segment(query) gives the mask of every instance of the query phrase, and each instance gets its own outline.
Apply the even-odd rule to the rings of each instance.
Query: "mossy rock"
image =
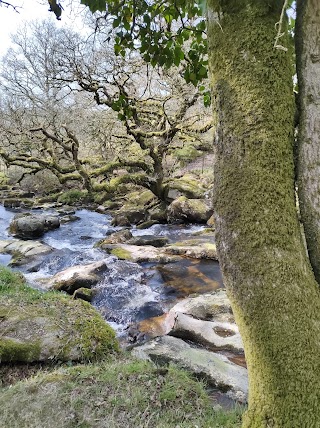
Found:
[[[141,246],[125,244],[116,244],[112,245],[105,245],[100,247],[109,254],[115,255],[117,257],[122,260],[128,260],[136,263],[145,262],[167,263],[179,260],[179,256],[174,255],[166,253],[166,248],[156,248],[150,245]]]
[[[159,223],[157,220],[149,220],[147,221],[142,223],[137,226],[136,228],[139,230],[147,229],[156,224],[160,224]]]
[[[142,206],[144,207],[157,200],[156,196],[149,190],[145,190],[143,191],[136,191],[132,192],[127,195],[126,194],[127,203],[125,204],[125,208],[128,205],[138,206]]]
[[[166,223],[167,217],[166,211],[167,209],[167,205],[165,202],[161,202],[157,204],[149,209],[148,213],[150,220],[159,222],[160,223]]]
[[[73,294],[73,298],[76,299],[81,299],[88,302],[91,302],[95,294],[95,290],[82,287],[82,288],[77,289]]]
[[[43,204],[53,202],[57,202],[58,199],[61,194],[61,192],[53,192],[55,193],[51,193],[48,195],[42,196],[37,199],[35,203],[36,207],[39,204]]]
[[[205,193],[206,189],[201,183],[198,177],[190,174],[187,174],[182,177],[177,179],[173,179],[166,185],[168,190],[167,192],[169,200],[173,200],[180,196],[184,196],[191,199],[199,199],[203,198]]]
[[[132,224],[138,224],[143,223],[146,219],[146,215],[147,215],[146,211],[144,207],[138,207],[134,208],[128,209],[123,208],[120,210],[115,214],[111,223],[114,226],[129,226]]]
[[[177,148],[177,149],[173,151],[172,155],[180,162],[181,166],[183,166],[199,157],[203,155],[202,151],[198,150],[191,144],[186,144],[181,148]]]
[[[0,346],[0,363],[11,362],[30,362],[60,360],[65,361],[85,361],[101,359],[118,349],[118,344],[114,332],[90,304],[81,300],[74,300],[70,297],[57,292],[42,292],[28,287],[23,278],[4,268],[0,268],[0,315],[1,323]]]
[[[144,223],[149,220],[155,220],[159,221],[157,217],[158,217],[162,220],[165,220],[165,212],[166,206],[162,209],[161,216],[155,207],[159,205],[159,200],[151,191],[147,190],[139,189],[127,193],[119,209],[114,213],[114,217],[112,221],[112,225],[117,226],[128,226],[132,224],[136,224],[138,225]],[[153,216],[150,215],[151,211],[154,212]]]
[[[211,216],[213,212],[213,210],[208,204],[205,200],[199,199],[189,199],[185,196],[181,196],[172,202],[168,208],[167,213],[168,222],[173,223],[206,223]]]

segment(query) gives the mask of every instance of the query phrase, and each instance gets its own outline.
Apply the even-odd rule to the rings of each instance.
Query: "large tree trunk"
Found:
[[[301,216],[304,227],[309,255],[316,279],[320,284],[320,165],[320,5],[319,0],[297,0],[296,44],[298,85],[299,83],[299,131],[297,149],[297,165],[298,187]]]
[[[292,82],[291,52],[274,48],[275,26],[280,16],[282,2],[277,0],[231,0],[220,2],[208,0],[208,20],[209,56],[216,126],[215,201],[216,238],[223,277],[243,339],[249,375],[249,407],[244,417],[243,428],[313,428],[320,426],[320,294],[301,237],[294,196],[293,133],[294,104]],[[288,47],[289,42],[285,38],[280,41]],[[215,13],[217,4],[221,4],[219,13]]]

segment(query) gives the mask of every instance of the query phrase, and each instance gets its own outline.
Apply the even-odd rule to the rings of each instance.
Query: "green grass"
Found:
[[[4,388],[0,394],[0,407],[2,411],[0,427],[39,428],[53,427],[66,428],[76,427],[141,428],[145,427],[158,428],[222,428],[233,428],[240,427],[241,411],[225,412],[214,410],[212,402],[206,392],[204,384],[191,378],[189,374],[173,366],[166,369],[159,369],[151,364],[123,356],[122,360],[96,365],[77,366],[70,368],[61,368],[48,374],[40,374],[32,379],[18,383],[10,388]]]

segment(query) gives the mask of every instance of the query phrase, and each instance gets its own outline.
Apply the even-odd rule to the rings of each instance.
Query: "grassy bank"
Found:
[[[159,368],[150,363],[137,360],[127,354],[117,352],[117,345],[109,327],[105,331],[101,326],[101,319],[91,312],[95,310],[85,302],[74,302],[71,298],[60,293],[43,293],[28,287],[23,277],[4,268],[0,268],[0,357],[4,358],[0,368],[0,428],[90,428],[147,428],[233,428],[240,427],[240,411],[226,412],[216,409],[215,404],[208,394],[204,384],[194,379],[188,374],[174,366]],[[61,355],[41,363],[37,362],[30,364],[32,353],[28,353],[30,345],[26,328],[31,321],[33,326],[39,326],[39,319],[43,330],[49,319],[59,320],[59,325],[64,322],[64,333],[72,333],[72,346],[77,346],[73,341],[82,341],[81,348],[82,361],[102,359],[100,362],[72,366],[71,360],[61,364]],[[34,329],[30,340],[43,339],[43,332]],[[8,347],[8,334],[15,344],[18,331],[21,336],[14,348]],[[49,327],[55,332],[55,320]],[[78,336],[71,331],[82,332]],[[25,364],[21,364],[21,358],[25,358]],[[18,362],[14,362],[18,354]],[[10,362],[7,366],[4,361]]]
[[[120,361],[106,362],[94,365],[85,365],[59,369],[47,374],[39,374],[33,378],[16,384],[10,388],[3,388],[0,393],[0,408],[2,409],[1,428],[15,428],[76,427],[87,428],[91,427],[126,428],[144,427],[171,428],[189,428],[193,427],[210,428],[226,427],[231,428],[240,427],[240,411],[227,413],[214,409],[213,404],[206,392],[203,384],[191,378],[189,374],[172,366],[167,369],[157,368],[151,364],[122,357]]]

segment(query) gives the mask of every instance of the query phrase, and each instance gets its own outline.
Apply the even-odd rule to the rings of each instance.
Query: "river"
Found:
[[[92,303],[105,318],[117,331],[119,336],[125,336],[128,326],[134,323],[149,320],[152,325],[152,320],[164,314],[179,300],[193,293],[203,293],[222,287],[222,281],[218,263],[211,260],[199,260],[183,258],[178,262],[165,264],[147,263],[135,263],[119,260],[94,247],[96,241],[121,228],[111,226],[111,216],[80,208],[75,214],[79,220],[62,224],[60,228],[47,232],[41,241],[51,246],[54,250],[49,254],[32,263],[16,268],[24,274],[31,286],[40,288],[40,279],[49,277],[62,270],[75,265],[82,265],[103,259],[107,261],[108,269],[103,278],[96,287],[97,293]],[[202,230],[205,226],[193,225],[155,225],[145,230],[131,229],[133,236],[151,235],[168,237],[170,242],[174,242],[192,238],[194,233]],[[10,239],[7,229],[12,218],[16,212],[0,207],[0,239]],[[8,255],[0,255],[0,264],[7,265],[12,257]],[[49,210],[44,213],[56,214],[55,210]],[[42,213],[42,210],[32,210],[31,213]]]

